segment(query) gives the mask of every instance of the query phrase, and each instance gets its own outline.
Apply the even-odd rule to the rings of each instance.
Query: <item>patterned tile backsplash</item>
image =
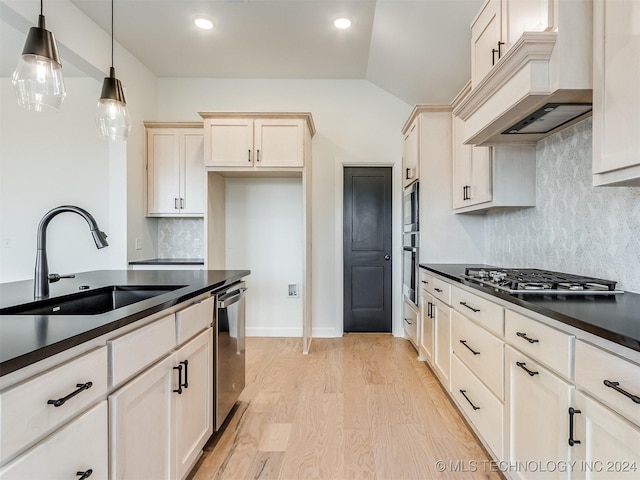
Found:
[[[640,293],[640,187],[592,187],[592,122],[590,118],[537,143],[536,153],[537,163],[537,207],[487,214],[485,237],[487,263],[507,267],[521,267],[540,268],[598,277],[618,281],[618,287],[630,291]]]
[[[204,258],[204,219],[200,218],[158,218],[158,254],[159,258]]]

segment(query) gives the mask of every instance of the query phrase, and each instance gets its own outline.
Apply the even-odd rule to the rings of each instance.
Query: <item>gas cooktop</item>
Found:
[[[465,268],[465,274],[461,277],[471,282],[513,294],[555,294],[608,295],[624,293],[624,291],[614,289],[617,282],[608,280],[537,269],[501,269]]]

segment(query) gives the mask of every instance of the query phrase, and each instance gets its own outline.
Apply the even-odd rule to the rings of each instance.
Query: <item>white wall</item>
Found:
[[[334,286],[343,279],[340,264],[336,259],[341,253],[339,238],[340,232],[336,231],[336,213],[341,211],[341,191],[337,190],[337,180],[343,164],[357,165],[376,164],[394,165],[394,256],[393,277],[394,299],[401,299],[401,264],[400,245],[401,219],[400,168],[402,145],[400,130],[411,111],[411,106],[364,80],[267,80],[203,79],[158,79],[158,120],[188,121],[201,120],[196,112],[209,110],[246,111],[307,111],[312,113],[317,129],[313,142],[313,239],[313,336],[333,336],[341,333],[341,317],[342,299]],[[394,333],[401,335],[401,302],[394,303]]]
[[[67,190],[76,193],[76,204],[86,204],[99,200],[106,213],[110,246],[104,250],[108,262],[87,262],[85,268],[126,268],[128,259],[155,258],[157,249],[157,223],[144,217],[144,177],[145,173],[143,120],[155,118],[156,79],[152,72],[118,44],[115,44],[115,63],[117,76],[123,82],[132,123],[132,129],[128,142],[103,142],[94,148],[87,145],[99,142],[94,125],[95,110],[100,93],[102,79],[110,66],[111,42],[110,35],[93,22],[69,0],[51,0],[45,7],[47,28],[55,33],[63,65],[72,65],[92,79],[81,97],[70,88],[75,79],[67,78],[68,94],[58,115],[54,117],[27,111],[18,113],[13,107],[15,101],[10,99],[12,92],[7,79],[3,80],[3,98],[7,99],[8,108],[2,110],[2,125],[7,127],[0,132],[1,148],[9,153],[21,152],[22,162],[31,161],[33,167],[39,166],[42,159],[38,149],[49,152],[54,144],[65,155],[49,155],[46,162],[56,173],[63,172],[68,181]],[[26,35],[28,28],[35,23],[40,8],[37,0],[2,0],[0,12],[6,21]],[[14,270],[14,264],[24,264],[27,258],[13,250],[11,264],[2,264],[2,282],[25,276],[24,270]],[[19,206],[19,212],[36,202],[29,187],[13,191],[11,202]],[[3,232],[19,232],[20,220],[2,214]],[[3,213],[4,211],[5,185],[13,185],[23,180],[19,176],[14,179],[12,169],[3,170]],[[42,190],[40,196],[47,210],[59,204],[59,197]],[[70,162],[81,159],[85,166],[100,163],[100,169],[72,168]],[[77,252],[63,256],[65,265],[76,265]],[[143,238],[144,249],[140,251],[134,250],[135,237]],[[71,237],[71,231],[63,224],[54,228]],[[103,164],[96,158],[103,154],[106,150],[108,158]],[[20,232],[17,242],[26,241],[27,237]],[[44,138],[36,147],[32,144],[35,138]],[[59,125],[55,124],[62,118],[66,119]],[[19,51],[14,55],[17,62]],[[55,131],[57,135],[48,135]]]
[[[229,178],[225,180],[226,207],[226,269],[251,269],[251,274],[246,281],[250,293],[247,297],[247,336],[302,336],[302,297],[288,298],[288,284],[297,284],[299,290],[302,280],[302,260],[303,256],[302,233],[302,180],[295,178]]]
[[[84,208],[92,214],[103,231],[110,235],[109,196],[109,148],[108,144],[100,141],[96,134],[93,120],[95,113],[96,91],[101,85],[94,79],[71,78],[66,80],[68,95],[60,112],[46,111],[38,114],[18,106],[10,79],[2,78],[0,82],[0,236],[0,283],[33,278],[36,247],[36,233],[38,224],[44,213],[56,206],[70,204]],[[77,215],[64,214],[54,219],[49,226],[47,239],[50,272],[63,273],[108,268],[110,261],[109,248],[97,250],[86,222]]]

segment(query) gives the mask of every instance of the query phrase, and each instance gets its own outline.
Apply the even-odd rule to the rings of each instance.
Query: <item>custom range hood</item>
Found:
[[[585,17],[579,21],[575,18],[567,25],[560,23],[556,31],[534,32],[525,32],[502,56],[486,76],[479,81],[454,109],[453,113],[465,121],[465,144],[486,146],[510,143],[534,143],[591,115],[592,89],[592,41],[591,24],[586,10]]]

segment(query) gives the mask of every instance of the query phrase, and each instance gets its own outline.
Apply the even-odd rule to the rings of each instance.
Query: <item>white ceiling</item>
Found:
[[[214,0],[115,0],[115,39],[160,77],[367,79],[409,104],[450,102],[470,77],[470,22],[482,4],[481,0]],[[71,0],[74,4],[105,30],[110,31],[110,0]],[[193,23],[193,17],[201,13],[215,19],[216,27],[209,31],[199,30]],[[333,19],[345,15],[354,21],[350,29],[342,31],[333,27]],[[2,27],[2,44],[7,29]]]

